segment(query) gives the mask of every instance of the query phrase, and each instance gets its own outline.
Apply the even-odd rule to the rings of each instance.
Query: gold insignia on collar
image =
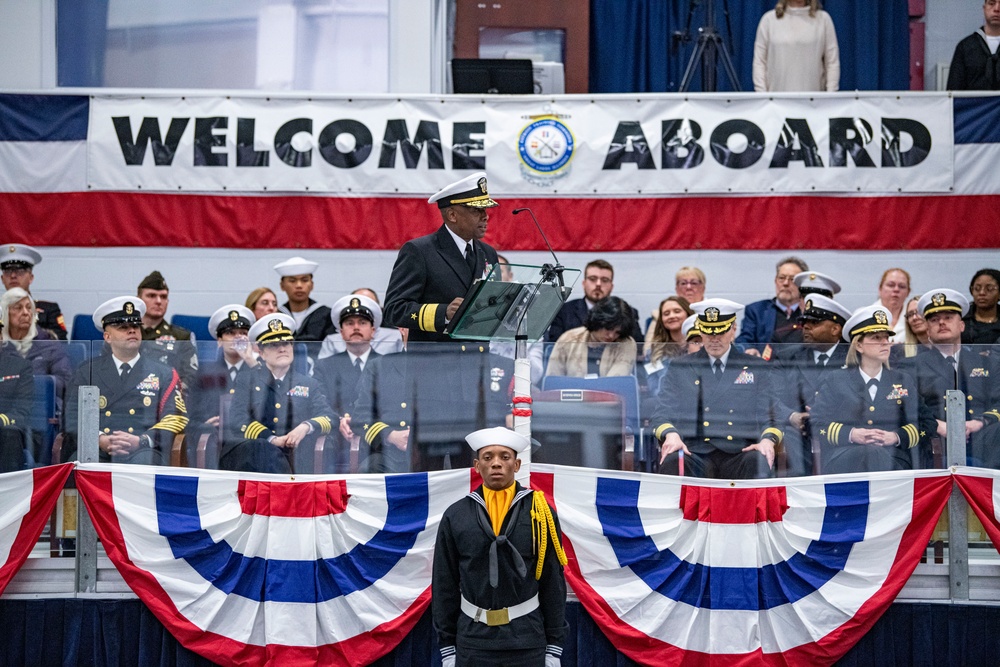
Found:
[[[714,307],[710,307],[705,310],[705,319],[709,322],[717,322],[719,318],[720,312],[718,308]]]
[[[943,306],[945,304],[946,298],[943,293],[937,293],[932,296],[932,304],[937,307]]]
[[[888,325],[888,318],[886,312],[881,310],[876,310],[874,313],[874,318],[877,324],[884,325]]]

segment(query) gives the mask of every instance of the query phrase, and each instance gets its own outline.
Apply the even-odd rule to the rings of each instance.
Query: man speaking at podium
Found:
[[[389,280],[383,317],[387,324],[408,329],[410,342],[439,342],[452,340],[442,332],[457,311],[474,280],[484,278],[498,261],[496,250],[481,240],[486,234],[489,218],[488,209],[499,205],[488,195],[486,173],[477,172],[443,188],[427,201],[437,204],[443,223],[435,233],[408,241],[400,249]]]

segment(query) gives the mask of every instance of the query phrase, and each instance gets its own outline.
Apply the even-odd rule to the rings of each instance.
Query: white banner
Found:
[[[642,196],[676,194],[875,193],[951,192],[953,184],[953,107],[950,97],[895,94],[855,96],[849,94],[770,99],[762,96],[700,97],[685,100],[682,96],[527,98],[429,97],[324,100],[208,97],[95,97],[90,106],[87,186],[93,190],[317,192],[347,196],[425,195],[474,170],[487,170],[492,190],[511,196]]]

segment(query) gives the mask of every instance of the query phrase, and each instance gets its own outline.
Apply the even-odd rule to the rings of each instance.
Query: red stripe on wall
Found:
[[[544,250],[544,244],[527,215],[512,217],[511,209],[527,206],[534,210],[556,250],[583,252],[700,249],[798,249],[873,250],[991,248],[1000,246],[1000,195],[975,196],[865,197],[795,196],[690,198],[556,199],[500,199],[501,207],[492,211],[487,241],[502,250]],[[408,239],[434,231],[441,222],[435,207],[415,198],[204,195],[96,192],[65,193],[0,193],[0,213],[6,242],[21,242],[42,246],[148,246],[260,248],[396,249]]]

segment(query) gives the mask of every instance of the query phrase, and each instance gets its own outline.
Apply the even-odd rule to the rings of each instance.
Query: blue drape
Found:
[[[597,93],[643,92],[676,92],[694,47],[693,42],[674,48],[670,35],[685,29],[690,3],[686,0],[591,0],[590,91]],[[909,37],[907,0],[880,0],[876,2],[830,0],[823,5],[836,26],[842,65],[840,90],[904,90],[909,88]],[[760,17],[775,4],[773,0],[715,0],[716,26],[731,51],[742,91],[752,91],[751,69],[754,37]],[[706,23],[705,1],[701,0],[696,7],[691,24],[691,36],[697,39],[697,28]],[[733,90],[720,64],[718,78],[718,91]],[[696,71],[690,90],[701,91],[700,71]],[[731,39],[723,11],[728,8]]]
[[[0,667],[62,665],[172,667],[209,667],[212,663],[180,646],[139,600],[66,599],[24,600],[0,599],[0,625],[3,629],[3,645],[0,654]],[[1000,607],[921,604],[894,604],[837,665],[841,667],[972,665],[996,664],[1000,649]],[[577,602],[566,605],[570,631],[561,663],[569,667],[632,667],[635,663],[618,652]],[[428,612],[397,648],[375,663],[375,667],[425,667],[440,664]]]

